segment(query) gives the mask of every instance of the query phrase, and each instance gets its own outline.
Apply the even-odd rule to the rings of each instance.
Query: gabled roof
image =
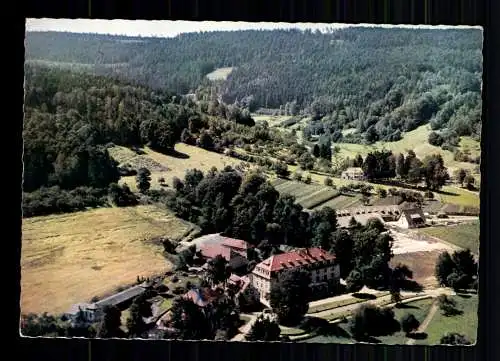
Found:
[[[94,304],[98,307],[101,307],[118,305],[129,300],[138,296],[145,292],[145,288],[138,285],[132,287],[99,301]]]
[[[295,251],[274,255],[259,263],[256,267],[259,267],[271,272],[275,272],[286,269],[291,269],[307,265],[313,265],[320,262],[334,260],[335,256],[319,248],[310,248],[308,249],[300,249]]]
[[[405,217],[409,225],[420,223],[425,223],[425,217],[421,208],[413,208],[411,209],[403,209],[401,213],[401,217]]]
[[[254,247],[253,245],[249,243],[239,239],[229,238],[225,237],[222,242],[222,245],[229,247],[238,249],[242,250],[246,250]]]

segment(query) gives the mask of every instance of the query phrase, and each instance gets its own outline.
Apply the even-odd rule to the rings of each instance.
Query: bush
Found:
[[[304,182],[306,184],[311,184],[312,180],[311,176],[309,174],[305,177]]]
[[[173,294],[177,295],[181,295],[186,293],[187,291],[187,289],[185,287],[181,286],[177,286],[172,290]]]
[[[444,142],[444,138],[442,136],[435,132],[431,132],[428,137],[428,140],[429,144],[439,147],[442,146]]]
[[[333,181],[330,177],[326,177],[324,180],[324,185],[327,186],[331,186],[333,185]]]
[[[420,325],[420,323],[415,317],[413,314],[405,314],[401,319],[400,323],[401,323],[402,330],[407,334],[408,334],[416,330],[417,330]]]
[[[33,192],[27,193],[23,193],[22,208],[24,218],[30,217],[53,214],[74,212],[84,210],[88,207],[95,208],[106,204],[106,190],[102,189],[87,187],[79,187],[69,191],[60,189],[58,186],[47,188],[43,187]]]
[[[442,338],[441,337],[440,344],[445,345],[471,345],[471,342],[464,335],[454,332],[450,333],[446,333]]]
[[[137,205],[138,201],[135,195],[131,191],[129,187],[125,184],[121,186],[115,183],[109,185],[108,194],[112,203],[119,207],[123,207]]]

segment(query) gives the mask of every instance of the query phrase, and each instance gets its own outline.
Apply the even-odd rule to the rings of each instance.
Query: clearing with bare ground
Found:
[[[145,167],[149,169],[151,173],[151,189],[160,189],[159,178],[163,177],[167,185],[171,186],[173,177],[184,178],[186,170],[195,168],[205,172],[214,167],[220,170],[229,165],[233,167],[242,163],[243,161],[213,152],[208,151],[198,147],[187,145],[183,143],[179,143],[175,145],[176,154],[172,155],[168,155],[157,152],[147,147],[142,150],[146,153],[140,155],[128,148],[120,146],[114,146],[109,149],[110,155],[117,161],[122,164],[128,163],[135,168]],[[136,191],[136,183],[135,176],[128,176],[120,178],[120,183],[127,183],[132,190]]]
[[[169,270],[172,266],[161,254],[162,248],[147,241],[158,236],[180,237],[189,231],[192,226],[170,214],[165,210],[152,206],[139,206],[126,208],[104,208],[68,214],[47,216],[24,219],[22,228],[23,234],[21,264],[21,309],[23,313],[33,312],[38,313],[46,312],[55,313],[65,312],[74,303],[88,301],[94,296],[100,296],[112,293],[117,287],[135,282],[137,276],[148,276]]]
[[[407,265],[413,273],[413,280],[425,287],[434,287],[438,285],[434,274],[436,262],[439,256],[443,250],[434,250],[430,251],[425,251],[400,254],[396,254],[391,260],[390,264],[392,268],[399,263]]]

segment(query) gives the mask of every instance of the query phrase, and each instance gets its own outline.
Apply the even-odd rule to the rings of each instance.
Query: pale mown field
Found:
[[[144,277],[169,270],[171,266],[161,255],[161,247],[147,242],[151,238],[163,235],[174,237],[179,237],[186,233],[191,226],[186,222],[178,219],[164,210],[151,206],[138,206],[127,208],[105,208],[69,214],[28,218],[23,221],[21,268],[22,275],[21,310],[24,313],[34,312],[39,313],[45,312],[54,313],[65,312],[74,303],[89,301],[92,297],[111,293],[119,286],[134,283],[138,275]]]
[[[162,188],[157,180],[162,177],[165,179],[165,183],[171,186],[173,177],[184,178],[186,170],[195,168],[205,172],[214,166],[219,170],[223,169],[226,165],[235,166],[241,164],[241,160],[233,158],[213,152],[207,151],[201,148],[184,144],[185,143],[177,143],[174,149],[181,155],[177,156],[167,155],[154,151],[147,147],[143,149],[146,154],[140,155],[125,147],[115,146],[109,149],[111,156],[120,163],[129,163],[134,167],[147,167],[151,172],[151,189],[158,189]],[[136,181],[134,176],[121,177],[120,183],[127,183],[132,190],[136,191]]]
[[[218,68],[216,69],[212,72],[206,75],[207,78],[212,81],[221,80],[226,80],[230,73],[232,72],[233,68],[231,67],[226,67],[224,68]]]

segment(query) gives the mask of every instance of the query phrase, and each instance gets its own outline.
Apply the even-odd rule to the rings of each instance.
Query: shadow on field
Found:
[[[422,340],[427,338],[428,336],[428,334],[424,332],[415,332],[407,335],[408,338],[411,338],[417,340]]]
[[[162,152],[166,155],[171,156],[175,158],[182,159],[189,159],[190,157],[189,155],[178,151],[174,149],[166,151]]]
[[[342,327],[338,324],[330,324],[327,326],[319,332],[320,335],[329,336],[333,336],[341,338],[351,338],[351,335]]]
[[[423,291],[423,286],[417,282],[413,280],[404,280],[402,285],[401,288],[406,291],[416,292],[420,292]]]
[[[413,305],[401,303],[400,304],[396,304],[395,307],[395,308],[400,309],[419,309],[419,307]]]
[[[364,336],[366,337],[356,339],[357,342],[371,343],[374,344],[380,344],[381,342],[380,340],[372,336]]]
[[[376,299],[377,297],[375,295],[368,293],[353,293],[353,297],[361,299],[372,300]]]

